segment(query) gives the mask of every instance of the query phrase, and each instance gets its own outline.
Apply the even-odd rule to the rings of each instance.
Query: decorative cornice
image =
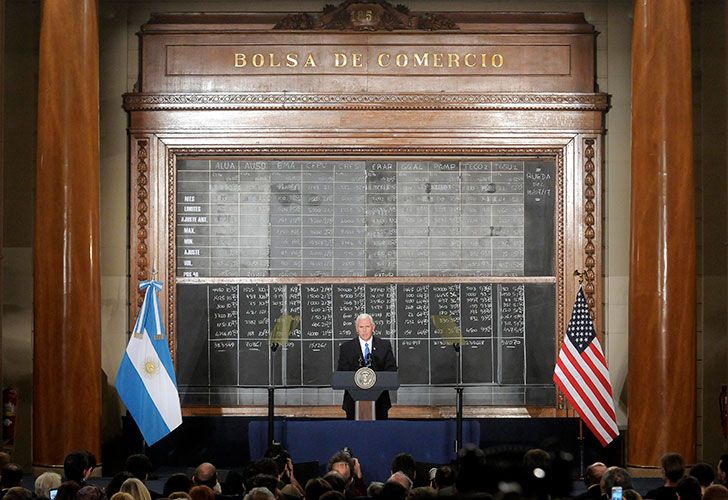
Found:
[[[457,109],[468,110],[565,110],[606,111],[609,107],[609,96],[604,93],[490,93],[468,94],[355,94],[263,93],[129,93],[124,95],[124,108],[128,111],[205,110],[293,110],[310,109],[333,110],[366,110],[370,109],[419,110]]]
[[[406,6],[400,4],[395,7],[385,0],[346,0],[338,6],[326,5],[321,14],[299,13],[289,14],[275,24],[274,29],[279,30],[291,30],[306,31],[311,30],[364,31],[425,30],[429,31],[460,30],[459,26],[451,19],[442,13],[421,13],[413,15]]]
[[[563,149],[556,147],[433,147],[420,147],[416,146],[406,147],[384,147],[377,145],[372,146],[342,147],[279,147],[273,146],[251,147],[244,146],[220,147],[215,146],[205,147],[184,147],[176,146],[168,151],[170,155],[210,155],[217,156],[230,154],[235,155],[323,155],[328,154],[369,155],[373,154],[392,155],[509,155],[517,156],[548,155],[558,156]],[[170,224],[174,224],[174,220],[170,220]]]

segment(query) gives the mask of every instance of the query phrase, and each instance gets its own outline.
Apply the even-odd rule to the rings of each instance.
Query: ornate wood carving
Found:
[[[594,241],[596,237],[595,222],[595,214],[596,208],[595,203],[596,193],[594,188],[595,184],[595,166],[594,162],[595,152],[595,139],[592,138],[584,140],[585,147],[584,152],[585,161],[584,166],[584,222],[585,226],[584,235],[586,242],[584,249],[585,257],[584,263],[586,274],[584,282],[584,292],[593,317],[595,317],[596,307],[595,291],[596,267],[596,249]]]
[[[565,110],[606,111],[609,107],[608,95],[603,93],[581,94],[531,93],[431,94],[333,94],[279,93],[134,93],[124,95],[124,106],[127,111],[156,110],[252,110],[260,109],[273,110],[329,109],[346,110],[384,109],[399,110],[454,109],[469,110],[473,109],[528,110]]]
[[[176,361],[176,338],[174,325],[176,325],[176,291],[176,224],[171,223],[167,234],[168,239],[167,248],[167,261],[168,265],[167,276],[167,297],[168,333],[168,342],[172,359]],[[174,155],[168,155],[167,160],[168,196],[167,198],[168,214],[168,222],[176,218],[176,176],[175,165],[176,159]]]
[[[458,25],[451,19],[439,13],[425,13],[418,15],[411,15],[408,8],[400,4],[395,7],[383,0],[346,0],[338,6],[326,5],[320,15],[316,17],[308,13],[297,13],[286,16],[275,25],[273,29],[282,30],[326,30],[349,31],[382,31],[405,30],[426,30],[430,31],[459,30]]]
[[[149,194],[148,190],[149,180],[148,149],[149,145],[149,141],[145,139],[139,139],[136,143],[137,148],[136,163],[136,199],[137,197],[136,208],[137,246],[136,248],[137,260],[136,280],[140,281],[149,279],[148,239],[149,211]],[[140,289],[137,293],[136,309],[140,308],[143,302],[144,294]]]

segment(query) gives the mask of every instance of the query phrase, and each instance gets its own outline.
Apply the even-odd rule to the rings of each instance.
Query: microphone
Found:
[[[359,366],[360,368],[364,366],[364,361],[362,357],[363,356],[359,356],[358,360]]]

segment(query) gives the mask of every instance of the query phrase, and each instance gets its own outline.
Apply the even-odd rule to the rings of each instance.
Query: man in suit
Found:
[[[363,313],[358,316],[355,322],[357,337],[340,345],[337,371],[355,371],[362,367],[367,366],[375,371],[397,371],[396,362],[389,342],[374,336],[375,324],[369,314]],[[375,406],[375,415],[377,420],[387,419],[391,404],[388,390],[384,391],[376,401]],[[355,402],[347,391],[344,395],[342,407],[346,412],[347,419],[355,419]]]

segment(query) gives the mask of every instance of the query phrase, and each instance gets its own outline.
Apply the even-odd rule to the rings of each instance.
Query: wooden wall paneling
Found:
[[[598,331],[601,324],[601,238],[600,176],[604,113],[608,107],[607,95],[594,92],[594,30],[579,15],[533,14],[458,15],[461,32],[436,33],[307,33],[270,30],[283,15],[227,15],[223,18],[204,15],[159,16],[143,27],[141,92],[125,95],[125,107],[131,114],[131,134],[153,137],[150,178],[158,183],[150,192],[150,206],[157,220],[150,222],[149,236],[161,276],[169,288],[164,298],[172,348],[175,334],[174,287],[175,280],[174,225],[174,160],[177,155],[241,155],[245,156],[310,155],[477,155],[509,151],[515,154],[547,154],[559,157],[563,174],[559,189],[561,211],[556,215],[563,227],[555,271],[557,286],[557,336],[564,333],[576,291],[573,269],[584,267],[587,239],[595,246],[594,277]],[[520,43],[530,47],[559,44],[570,49],[571,73],[563,77],[536,78],[511,75],[490,79],[458,71],[436,77],[411,74],[410,68],[388,77],[375,68],[369,74],[350,69],[331,74],[270,74],[264,79],[253,73],[234,73],[220,48],[225,43],[236,48],[274,38],[282,46],[301,47],[312,39],[320,43],[379,48],[398,43],[443,44],[466,47],[474,43]],[[503,415],[559,416],[567,414],[562,408],[495,408],[473,406],[466,409],[470,416]],[[158,70],[168,66],[184,70],[180,56],[201,45],[215,46],[206,69],[191,60],[190,74],[164,75]],[[587,153],[592,156],[595,195],[594,224],[587,236],[584,220],[584,184]],[[419,416],[450,415],[452,407],[397,407],[392,415]],[[278,407],[279,414],[339,416],[336,407],[301,407]],[[185,408],[186,414],[258,414],[262,408],[200,408]],[[513,68],[542,67],[525,58]],[[213,74],[201,74],[213,67],[223,68]],[[585,140],[595,141],[588,149]],[[267,68],[268,74],[281,71]]]

